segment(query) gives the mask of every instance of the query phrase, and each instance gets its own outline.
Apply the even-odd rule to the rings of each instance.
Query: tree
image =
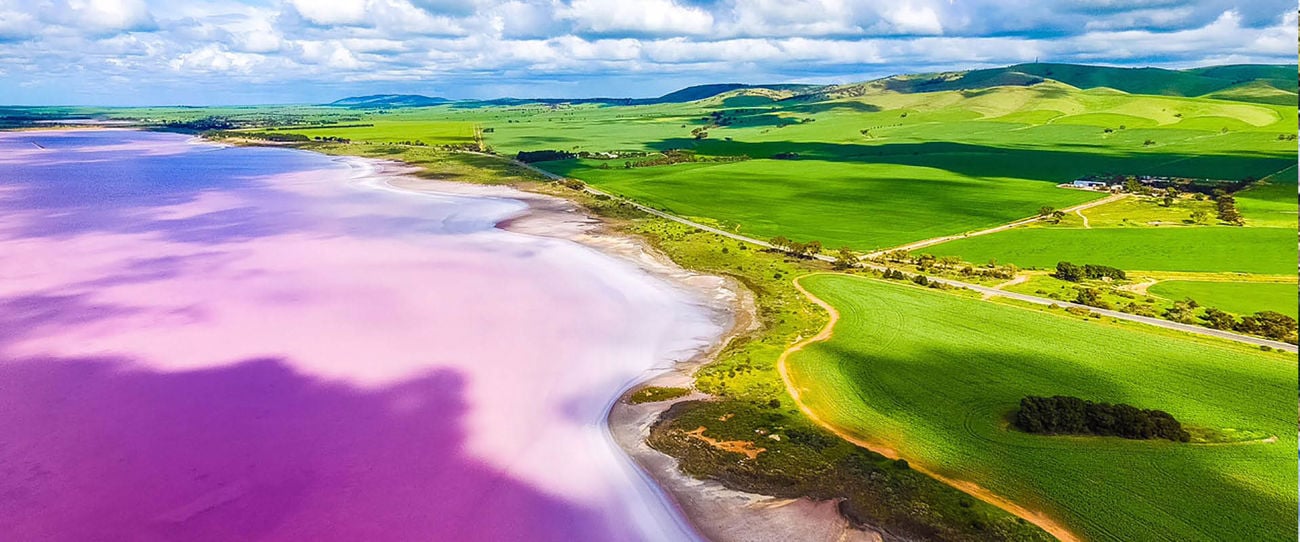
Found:
[[[1131,176],[1126,179],[1124,186],[1125,186],[1125,191],[1129,193],[1138,193],[1142,191],[1142,184],[1134,177]]]
[[[1245,316],[1235,327],[1237,331],[1263,336],[1272,339],[1292,343],[1297,343],[1297,321],[1289,316],[1272,311],[1262,311],[1249,316]]]
[[[1056,210],[1051,213],[1051,219],[1053,224],[1059,224],[1066,215],[1063,211]]]
[[[1199,224],[1203,224],[1207,222],[1210,216],[1208,212],[1204,210],[1197,210],[1190,214],[1191,220],[1195,223]]]
[[[1228,194],[1224,193],[1216,198],[1216,205],[1219,220],[1232,224],[1238,225],[1242,225],[1244,222],[1235,204],[1235,198]]]
[[[1053,215],[1056,210],[1054,207],[1048,206],[1041,206],[1038,212],[1038,216],[1041,218],[1046,218]]]
[[[1232,330],[1238,325],[1236,319],[1230,314],[1216,308],[1211,307],[1206,309],[1205,313],[1200,318],[1204,321],[1206,326],[1214,329],[1225,330]]]
[[[954,268],[962,262],[962,260],[955,256],[942,256],[938,261],[939,265],[944,268]]]
[[[810,255],[814,255],[819,254],[822,250],[823,246],[820,241],[813,240],[805,244],[802,252]]]
[[[1110,309],[1110,304],[1101,299],[1099,290],[1091,288],[1081,288],[1076,297],[1075,302],[1082,305],[1106,309]]]
[[[1057,262],[1056,271],[1053,276],[1059,279],[1074,282],[1079,282],[1083,277],[1083,272],[1082,268],[1069,262]]]
[[[769,240],[769,244],[775,248],[784,250],[791,245],[791,241],[783,236],[778,236]]]
[[[837,252],[836,259],[833,266],[838,269],[845,269],[852,268],[857,266],[857,259],[849,247],[845,246],[840,248]]]

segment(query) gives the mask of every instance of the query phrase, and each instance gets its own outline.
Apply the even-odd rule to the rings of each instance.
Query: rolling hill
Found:
[[[1034,63],[995,68],[953,72],[900,75],[859,83],[824,87],[800,96],[804,101],[856,97],[887,92],[910,94],[960,90],[972,90],[1012,86],[1033,86],[1053,81],[1080,89],[1111,89],[1131,94],[1189,97],[1207,97],[1226,100],[1284,105],[1297,103],[1297,67],[1281,65],[1230,65],[1180,70],[1157,68],[1125,68],[1071,64]]]
[[[420,107],[447,104],[450,100],[439,97],[430,97],[421,95],[403,94],[381,94],[344,98],[327,104],[328,106],[373,108],[396,107]]]

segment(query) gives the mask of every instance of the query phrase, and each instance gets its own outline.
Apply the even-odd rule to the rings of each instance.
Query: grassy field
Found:
[[[281,130],[316,137],[341,137],[364,143],[419,141],[430,145],[467,143],[479,127],[486,144],[501,155],[540,149],[622,154],[684,149],[703,159],[746,156],[752,160],[729,163],[691,163],[624,169],[626,159],[558,161],[538,165],[655,206],[763,237],[781,235],[798,240],[820,240],[827,246],[872,250],[927,238],[986,228],[1035,214],[1041,206],[1066,207],[1100,195],[1054,188],[1055,184],[1099,173],[1152,174],[1219,179],[1262,177],[1294,164],[1296,145],[1277,136],[1296,132],[1295,107],[1176,96],[1129,95],[1106,89],[1083,90],[1052,82],[1037,85],[918,93],[871,91],[859,96],[837,94],[781,101],[779,92],[737,91],[695,102],[645,105],[557,104],[490,105],[458,104],[420,108],[367,110],[293,108],[288,111],[301,125]],[[1271,195],[1251,225],[1275,225],[1285,217],[1285,204]],[[236,108],[217,110],[233,118],[256,118],[267,113]],[[137,114],[195,114],[191,111],[143,110]],[[777,154],[798,155],[794,160],[772,160]],[[1243,213],[1258,208],[1243,201]]]
[[[1058,189],[1049,183],[1017,179],[972,177],[929,167],[904,165],[850,164],[815,161],[754,160],[719,164],[682,164],[674,166],[600,170],[590,161],[548,165],[551,170],[584,180],[599,187],[681,215],[717,220],[739,232],[762,238],[785,235],[803,240],[816,239],[833,248],[845,246],[864,250],[897,245],[913,240],[978,229],[1026,217],[1041,205],[1068,206],[1101,197],[1094,193]]]
[[[960,239],[927,248],[923,251],[942,256],[958,256],[968,261],[982,263],[991,259],[1024,267],[1051,268],[1061,261],[1107,265],[1129,270],[1178,271],[1210,271],[1279,274],[1293,273],[1296,268],[1296,233],[1294,229],[1216,226],[1206,227],[1110,228],[1077,229],[1057,228],[1018,228],[984,236]]]
[[[1195,281],[1171,280],[1158,283],[1150,287],[1147,292],[1171,300],[1194,299],[1200,304],[1239,314],[1248,314],[1268,310],[1288,315],[1294,318],[1298,316],[1297,284],[1291,283]]]
[[[436,145],[470,144],[474,142],[474,124],[469,122],[442,121],[432,122],[416,120],[368,119],[364,122],[355,123],[350,127],[309,126],[300,127],[280,128],[276,132],[301,134],[310,137],[321,137],[330,136],[369,142],[390,143],[408,141]],[[342,126],[347,126],[353,123],[346,123]]]
[[[1190,197],[1179,197],[1167,208],[1159,198],[1149,197],[1130,196],[1115,202],[1102,205],[1082,211],[1092,228],[1170,226],[1189,226],[1197,224],[1190,216],[1199,210],[1206,213],[1210,216],[1202,225],[1219,223],[1215,218],[1216,209],[1215,204],[1211,199],[1198,200]],[[1081,227],[1083,223],[1080,217],[1067,215],[1061,224],[1052,227]]]
[[[831,341],[814,344],[790,359],[790,369],[806,403],[826,420],[868,440],[886,443],[908,460],[953,478],[971,481],[1013,501],[1047,511],[1089,540],[1291,540],[1297,504],[1294,411],[1297,367],[1294,356],[1264,353],[1231,345],[1209,346],[1203,343],[1115,327],[867,279],[820,274],[802,280],[807,289],[837,307],[843,316]],[[1063,394],[1166,410],[1200,433],[1230,440],[1277,436],[1277,442],[1241,442],[1210,445],[1031,435],[1008,430],[1006,418],[1022,396]]]
[[[702,156],[749,156],[755,160],[725,164],[693,164],[623,169],[621,161],[555,161],[542,167],[684,214],[710,218],[760,236],[780,235],[866,250],[991,226],[1034,214],[1040,206],[1065,207],[1100,195],[1054,189],[1054,184],[1095,173],[1157,174],[1223,179],[1268,175],[1294,162],[1294,144],[1276,139],[1295,123],[1288,108],[1197,99],[1126,95],[1045,85],[1027,88],[1000,88],[995,91],[876,95],[817,103],[770,103],[765,107],[726,107],[725,100],[701,103],[727,118],[727,126],[709,128],[707,139],[693,140],[688,132],[707,123],[696,117],[676,126],[674,137],[654,139],[675,126],[641,120],[629,127],[649,126],[640,147],[611,132],[614,119],[591,117],[579,110],[552,125],[573,125],[573,135],[584,121],[599,123],[598,139],[569,138],[573,151],[688,149]],[[498,148],[515,149],[532,137],[544,141],[538,122],[499,126],[487,139]],[[769,160],[778,153],[797,153],[798,160]]]
[[[1247,226],[1280,227],[1293,229],[1297,228],[1297,167],[1293,166],[1236,195],[1238,209],[1246,220]]]

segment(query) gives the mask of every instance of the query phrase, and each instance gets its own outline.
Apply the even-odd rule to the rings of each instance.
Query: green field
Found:
[[[640,146],[618,130],[619,121],[606,111],[578,109],[544,124],[536,121],[497,127],[487,140],[502,150],[535,148],[552,133],[564,134],[565,149],[593,151],[686,149],[704,156],[748,156],[755,160],[724,164],[690,164],[624,169],[622,160],[577,160],[547,163],[543,167],[681,214],[707,218],[759,236],[779,235],[865,250],[988,227],[1034,214],[1040,206],[1064,207],[1101,196],[1054,187],[1083,175],[1111,172],[1230,179],[1265,176],[1294,163],[1294,144],[1276,139],[1295,125],[1290,108],[1199,99],[1128,95],[1041,85],[974,92],[956,91],[915,94],[883,94],[813,103],[769,102],[766,107],[727,107],[724,100],[698,105],[726,115],[729,125],[710,128],[704,140],[691,139],[689,131],[706,123],[699,119],[638,117],[624,126],[642,132]],[[778,153],[796,153],[798,160],[769,160]]]
[[[762,237],[783,236],[866,251],[933,237],[987,228],[1035,214],[1041,206],[1065,207],[1101,196],[1095,193],[1058,189],[1054,185],[1093,173],[1146,174],[1234,180],[1248,176],[1263,177],[1295,164],[1295,143],[1278,137],[1296,132],[1295,106],[1190,97],[1128,94],[1105,88],[1086,89],[1049,81],[1038,85],[896,93],[871,84],[842,87],[796,97],[789,92],[761,89],[734,91],[692,102],[633,105],[595,104],[452,104],[433,107],[378,109],[292,108],[293,120],[305,124],[277,130],[317,137],[343,137],[359,143],[419,142],[432,145],[469,143],[478,127],[487,146],[505,156],[532,149],[615,154],[621,158],[570,160],[538,164],[544,168],[658,207]],[[655,153],[671,149],[691,152],[703,162],[624,169],[627,153]],[[1251,225],[1278,226],[1288,208],[1273,194]],[[1170,85],[1214,88],[1223,81],[1185,74],[1172,78]],[[1069,75],[1091,83],[1112,76],[1087,70]],[[233,118],[258,118],[267,111],[221,110]],[[194,115],[193,111],[146,110],[135,113]],[[720,164],[709,160],[744,156],[752,160]],[[772,160],[778,154],[798,155],[792,160]],[[1140,88],[1167,88],[1151,80]],[[1257,208],[1243,200],[1243,214]]]
[[[1197,227],[1107,228],[1080,229],[1066,228],[1017,228],[989,235],[960,239],[927,248],[923,251],[941,256],[957,256],[971,262],[981,263],[994,259],[1002,263],[1013,263],[1022,267],[1052,268],[1060,261],[1101,264],[1128,270],[1174,271],[1204,271],[1279,274],[1295,273],[1296,267],[1296,233],[1295,229],[1217,226]]]
[[[1248,225],[1253,226],[1282,227],[1296,230],[1297,224],[1297,167],[1293,166],[1286,170],[1268,178],[1263,182],[1236,195],[1238,207]]]
[[[1294,318],[1298,316],[1297,284],[1291,283],[1195,281],[1168,280],[1153,285],[1147,290],[1152,294],[1173,300],[1194,299],[1200,304],[1239,314],[1252,314],[1256,312],[1268,310],[1288,315]]]
[[[1023,218],[1042,205],[1067,206],[1101,197],[1094,193],[1059,189],[1049,183],[1019,179],[972,177],[929,167],[902,165],[850,164],[815,161],[750,160],[745,162],[717,164],[682,164],[674,166],[600,170],[585,163],[549,165],[551,170],[582,179],[596,186],[684,216],[718,220],[744,234],[765,238],[781,235],[820,240],[828,247],[848,246],[865,250],[902,244],[910,241],[981,228]]]
[[[886,443],[907,459],[949,477],[974,482],[1017,503],[1045,511],[1088,540],[1293,540],[1297,503],[1295,408],[1297,365],[1294,357],[1149,333],[857,277],[818,274],[801,280],[810,291],[838,308],[842,316],[830,341],[813,344],[790,359],[790,371],[805,403],[827,421],[868,440]],[[1277,441],[1199,444],[1033,435],[1008,430],[1006,418],[1023,396],[1060,394],[1166,410],[1199,433],[1239,440],[1277,436]]]
[[[276,132],[301,134],[310,137],[319,137],[330,136],[362,141],[389,143],[407,141],[421,141],[427,144],[466,144],[474,142],[474,123],[447,121],[431,122],[415,120],[368,119],[364,122],[356,123],[351,127],[339,128],[320,126],[281,128]],[[353,123],[343,123],[344,127]]]

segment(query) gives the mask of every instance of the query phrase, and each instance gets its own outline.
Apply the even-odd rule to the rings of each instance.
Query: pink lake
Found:
[[[172,134],[104,130],[0,134],[0,532],[6,540],[76,541],[279,540],[597,541],[693,539],[696,535],[667,500],[610,440],[604,419],[610,404],[626,386],[708,346],[723,332],[726,319],[694,295],[624,262],[570,241],[503,231],[494,225],[527,209],[517,199],[405,193],[387,188],[363,163],[284,149],[217,147]]]

